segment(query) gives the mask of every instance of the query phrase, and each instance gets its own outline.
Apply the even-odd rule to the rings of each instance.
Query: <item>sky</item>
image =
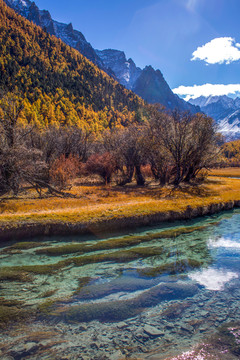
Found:
[[[99,49],[109,48],[123,50],[128,58],[132,58],[138,67],[143,68],[147,65],[151,65],[156,69],[160,69],[169,85],[175,92],[186,99],[203,95],[225,95],[235,96],[240,94],[240,28],[239,24],[240,6],[240,0],[50,0],[34,0],[39,8],[49,10],[54,20],[66,23],[71,22],[76,30],[81,31],[94,48]]]

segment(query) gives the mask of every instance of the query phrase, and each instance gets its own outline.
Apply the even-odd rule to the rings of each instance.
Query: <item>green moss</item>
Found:
[[[44,294],[43,292],[42,298],[47,298],[53,296],[56,292],[58,290],[50,290],[46,291]]]
[[[45,244],[41,242],[32,242],[28,241],[30,242],[19,242],[13,245],[10,245],[12,246],[8,249],[26,250],[34,248],[43,246]]]
[[[56,300],[49,300],[51,299],[47,300],[41,304],[38,305],[38,311],[42,314],[49,315],[51,314],[53,305],[56,303]]]
[[[16,300],[12,300],[6,299],[3,297],[2,298],[1,296],[0,301],[1,306],[13,307],[20,306],[23,304],[21,301]]]
[[[14,276],[16,276],[16,281],[18,276],[19,276],[19,281],[22,281],[20,280],[23,274],[27,275],[32,274],[45,275],[49,275],[53,273],[62,267],[62,265],[54,264],[52,265],[32,265],[14,266],[10,268],[6,267],[2,269],[4,276],[6,276],[6,280],[8,277],[8,273],[7,273],[9,270],[10,278],[10,279],[14,280]],[[1,271],[0,273],[0,279],[1,277]]]
[[[89,264],[99,263],[106,262],[117,262],[121,263],[132,261],[141,258],[145,258],[162,254],[162,250],[158,248],[149,248],[139,248],[121,251],[117,251],[113,253],[105,254],[100,254],[70,258],[70,259],[63,260],[55,264],[43,265],[33,265],[15,266],[10,268],[5,268],[2,270],[6,273],[8,271],[12,271],[15,273],[30,273],[42,275],[49,275],[59,270],[71,265],[76,266],[83,266]]]
[[[0,281],[11,281],[28,282],[32,280],[31,276],[26,272],[18,269],[14,270],[13,268],[5,268],[0,270]]]
[[[9,300],[2,298],[0,300],[0,328],[5,328],[8,323],[12,323],[12,322],[16,323],[16,321],[27,320],[25,319],[32,315],[32,310],[23,310],[22,307],[22,302],[17,301],[13,300]]]
[[[137,270],[140,276],[152,277],[156,277],[164,273],[168,273],[172,275],[176,274],[183,273],[192,269],[199,268],[203,265],[208,263],[208,262],[207,258],[205,261],[201,260],[189,259],[184,259],[176,261],[175,261],[168,263],[166,263],[156,267],[150,268],[141,269]]]
[[[27,274],[49,275],[68,266],[83,266],[89,264],[108,262],[123,263],[141,259],[163,255],[167,259],[171,254],[165,250],[164,247],[137,247],[124,250],[120,250],[110,253],[101,253],[70,258],[60,261],[56,264],[38,265],[32,265],[16,266],[9,268],[3,268],[0,272],[0,279],[24,280]],[[161,265],[161,266],[154,269],[147,269],[141,270],[145,276],[155,276],[160,273],[165,272],[176,273],[185,271],[188,269],[201,266],[205,261],[205,259],[198,260],[191,257],[191,258],[184,260],[174,261],[174,263]],[[206,252],[206,259],[208,258]],[[180,254],[178,251],[178,257]]]
[[[75,291],[74,294],[79,294],[79,293],[82,289],[83,288],[85,287],[92,282],[94,282],[95,279],[90,277],[84,277],[79,279],[79,283],[78,287]]]
[[[77,253],[81,254],[98,251],[108,250],[122,248],[139,245],[139,244],[148,242],[159,239],[175,238],[181,235],[203,230],[213,224],[208,225],[200,226],[195,226],[186,228],[180,227],[182,228],[173,229],[162,231],[158,233],[150,233],[143,235],[137,235],[127,236],[119,238],[115,238],[103,241],[99,241],[98,243],[90,245],[80,244],[70,244],[62,246],[44,248],[42,249],[36,250],[36,253],[42,255],[42,254],[50,256],[58,256]]]

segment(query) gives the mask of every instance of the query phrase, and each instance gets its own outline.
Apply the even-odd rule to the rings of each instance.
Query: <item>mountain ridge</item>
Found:
[[[125,126],[134,122],[140,121],[141,111],[145,102],[139,97],[101,70],[78,51],[67,45],[61,40],[44,31],[38,26],[19,15],[4,2],[0,0],[0,21],[1,25],[0,40],[0,88],[2,93],[17,97],[23,108],[21,123],[25,125],[32,125],[44,128],[52,125],[57,126],[78,126],[97,132],[107,128],[112,128],[116,126]]]
[[[143,69],[138,68],[132,59],[126,59],[126,55],[123,51],[110,49],[100,50],[95,50],[80,31],[74,30],[71,23],[67,24],[61,23],[53,20],[48,10],[40,10],[35,3],[29,0],[4,0],[7,5],[29,20],[40,26],[50,34],[59,38],[67,44],[77,50],[109,75],[118,81],[128,89],[133,91],[144,99],[150,103],[159,103],[172,110],[176,108],[182,111],[189,111],[193,113],[199,112],[200,108],[186,102],[173,93],[163,76],[160,70],[154,70],[150,73],[148,65]],[[147,83],[148,89],[144,89]],[[137,80],[142,76],[140,81]],[[151,90],[153,93],[151,96]]]
[[[201,110],[202,111],[213,118],[217,123],[219,131],[225,136],[227,140],[232,140],[240,138],[240,98],[236,98],[234,99],[224,95],[222,96],[210,96],[206,97],[202,96],[194,99],[189,100],[192,104],[200,106]]]

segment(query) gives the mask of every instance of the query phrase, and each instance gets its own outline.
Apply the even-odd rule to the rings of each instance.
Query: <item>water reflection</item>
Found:
[[[191,279],[204,286],[207,290],[221,291],[224,289],[224,285],[233,279],[234,279],[238,278],[239,274],[223,269],[219,269],[209,268],[201,271],[198,271],[191,274],[189,274],[190,280]]]
[[[185,347],[189,347],[217,329],[224,321],[239,320],[240,292],[239,270],[240,226],[240,212],[237,211],[186,223],[154,229],[125,236],[99,240],[78,238],[44,239],[41,244],[37,238],[30,242],[3,246],[0,256],[0,325],[2,329],[0,337],[0,351],[4,355],[27,359],[61,359],[70,355],[71,360],[80,359],[100,359],[103,355],[108,359],[115,355],[115,359],[136,357],[144,360],[144,354],[160,347],[162,356],[169,355],[172,348],[178,351]],[[49,333],[47,345],[42,344],[22,357],[17,351],[17,343],[31,342],[33,331]],[[13,321],[18,330],[18,335],[12,331]],[[51,344],[52,338],[58,345]],[[19,339],[19,330],[23,337]],[[56,334],[51,334],[53,327]],[[72,344],[78,344],[77,349]]]
[[[210,239],[209,242],[209,246],[212,248],[227,248],[240,249],[240,242],[234,241],[229,238],[222,237],[220,238],[214,239]]]

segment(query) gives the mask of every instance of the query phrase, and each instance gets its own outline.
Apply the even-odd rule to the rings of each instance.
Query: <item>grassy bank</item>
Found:
[[[228,167],[226,168],[221,168],[213,169],[210,171],[210,175],[212,176],[223,177],[235,177],[240,178],[240,168],[238,167]]]
[[[118,186],[107,187],[99,185],[85,186],[76,186],[72,188],[71,193],[75,195],[75,198],[66,198],[48,197],[41,199],[36,197],[35,193],[29,190],[24,193],[18,198],[9,198],[0,200],[0,238],[9,231],[20,227],[29,226],[59,224],[67,226],[77,224],[83,224],[88,228],[101,223],[107,227],[114,221],[132,218],[136,219],[136,225],[141,225],[141,219],[159,214],[184,213],[188,208],[195,209],[207,207],[213,204],[220,204],[240,200],[240,180],[221,177],[210,176],[203,184],[196,186],[183,185],[182,187],[175,189],[171,187],[160,188],[158,185],[149,185],[148,187],[138,188],[133,185],[128,187],[116,187]]]

